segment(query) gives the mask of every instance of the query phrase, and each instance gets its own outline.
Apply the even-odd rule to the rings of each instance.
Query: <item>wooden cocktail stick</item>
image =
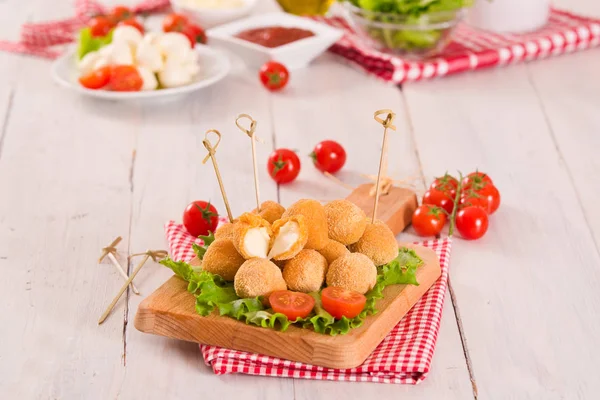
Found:
[[[105,311],[100,318],[98,322],[99,325],[103,323],[114,308],[116,304],[134,278],[144,265],[149,258],[152,258],[155,262],[159,259],[166,257],[168,253],[164,250],[160,250],[154,251],[149,250],[144,253],[134,254],[130,256],[130,258],[141,255],[145,255],[141,262],[137,265],[132,274],[121,288],[118,293]]]
[[[385,157],[387,152],[387,133],[388,129],[396,130],[396,127],[392,124],[395,117],[395,113],[388,109],[382,109],[384,110],[379,110],[374,113],[374,118],[378,123],[382,124],[384,128],[383,141],[382,146],[379,166],[376,184],[376,190],[375,195],[373,212],[372,219],[372,223],[374,223],[376,219],[378,205],[380,192],[381,188],[380,185],[380,181],[384,164]],[[385,119],[378,117],[383,114],[387,114]]]
[[[352,186],[342,181],[338,178],[332,174],[326,171],[324,171],[324,175],[329,178],[336,183],[341,186],[349,190],[354,190],[356,189]]]
[[[254,180],[255,188],[255,192],[257,207],[257,212],[260,212],[260,205],[261,207],[259,190],[258,171],[256,157],[255,143],[258,139],[255,134],[255,131],[257,123],[250,115],[246,114],[240,114],[236,119],[235,123],[238,128],[243,132],[249,136],[251,141],[251,146],[253,165]],[[250,128],[248,129],[244,128],[239,122],[241,118],[246,118],[250,120]]]
[[[116,246],[122,239],[120,236],[113,240],[113,241],[110,245],[102,249],[103,252],[98,261],[100,263],[107,256],[110,261],[126,282],[129,278],[119,262],[118,261],[115,256],[116,252]],[[133,292],[137,295],[141,294],[140,293],[136,286],[131,281],[131,288]]]
[[[216,159],[215,154],[217,148],[220,142],[221,138],[221,134],[216,130],[213,129],[206,131],[204,140],[202,142],[209,154],[203,159],[202,163],[205,164],[208,160],[210,158],[212,162],[218,182],[221,192],[226,208],[228,216],[229,222],[231,223],[233,222],[233,218],[228,200],[226,194]],[[208,139],[208,133],[215,133],[218,137],[217,143],[213,146]]]

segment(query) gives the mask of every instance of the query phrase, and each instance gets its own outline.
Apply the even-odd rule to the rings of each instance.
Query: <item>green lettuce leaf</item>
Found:
[[[195,243],[192,246],[194,252],[199,259],[202,260],[208,248],[215,240],[215,238],[213,232],[209,232],[209,236],[204,236],[200,235],[199,238],[203,240],[203,245],[199,245]]]
[[[106,45],[110,44],[112,41],[113,30],[110,31],[106,36],[102,37],[93,37],[89,26],[80,30],[78,44],[78,58],[81,59],[87,54],[91,52],[96,51]]]

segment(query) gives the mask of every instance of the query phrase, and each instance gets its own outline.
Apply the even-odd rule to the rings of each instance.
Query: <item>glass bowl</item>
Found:
[[[418,17],[406,15],[368,11],[357,7],[347,1],[344,2],[346,18],[360,36],[365,39],[376,49],[385,52],[412,58],[426,58],[440,53],[450,42],[452,31],[466,14],[465,8],[447,11],[427,13]]]

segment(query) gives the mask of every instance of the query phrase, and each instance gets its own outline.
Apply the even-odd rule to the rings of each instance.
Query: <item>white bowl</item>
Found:
[[[283,63],[289,70],[303,67],[326,50],[343,36],[343,31],[312,20],[283,13],[270,13],[251,17],[214,28],[207,30],[208,43],[222,46],[242,57],[248,66],[259,68],[267,61],[273,60]],[[315,36],[302,39],[279,47],[269,48],[234,37],[239,33],[244,30],[270,26],[279,26],[305,29],[313,32]]]
[[[237,8],[227,9],[219,9],[203,8],[187,4],[185,0],[172,0],[171,5],[175,12],[185,15],[203,28],[209,28],[239,19],[249,14],[257,2],[257,0],[242,0],[243,6]]]
[[[209,47],[196,44],[195,49],[199,55],[199,60],[200,72],[196,78],[191,84],[180,87],[146,91],[126,92],[116,92],[105,90],[93,90],[85,88],[77,81],[80,75],[76,65],[76,49],[74,48],[67,52],[53,63],[52,70],[52,74],[55,81],[62,86],[88,96],[105,99],[118,100],[153,99],[164,99],[189,93],[211,85],[217,82],[225,77],[229,71],[230,67],[229,61],[226,55]]]

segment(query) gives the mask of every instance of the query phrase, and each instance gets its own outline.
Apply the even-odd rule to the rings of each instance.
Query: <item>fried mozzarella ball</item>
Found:
[[[338,287],[359,292],[363,294],[372,289],[376,282],[377,276],[377,269],[371,259],[365,255],[360,253],[352,253],[341,257],[336,260],[329,266],[326,278],[327,286]]]
[[[327,270],[328,264],[324,256],[315,250],[309,249],[304,249],[295,257],[286,262],[283,271],[283,277],[290,290],[302,292],[306,293],[318,291],[323,284]]]
[[[234,288],[237,295],[241,298],[250,298],[258,296],[266,296],[275,291],[288,289],[282,275],[281,270],[272,262],[263,258],[254,258],[245,261],[241,266],[237,272],[234,279]]]
[[[251,212],[257,214],[272,224],[277,220],[281,218],[283,213],[285,212],[285,208],[277,202],[268,200],[263,202],[260,207],[260,212],[257,212],[257,209],[255,209]]]
[[[334,240],[330,239],[325,247],[319,250],[319,253],[323,255],[329,264],[330,264],[338,258],[342,256],[350,253],[350,251],[341,243]]]
[[[298,215],[301,215],[305,217],[308,228],[308,239],[305,248],[318,250],[322,248],[327,244],[328,238],[327,218],[324,207],[317,200],[307,199],[302,199],[291,205],[283,214],[282,218],[290,217]]]
[[[230,239],[218,239],[209,245],[209,246],[202,260],[202,269],[208,272],[221,276],[224,280],[233,281],[236,274],[241,265],[246,261],[238,252]]]
[[[378,219],[375,223],[368,223],[362,236],[357,243],[350,246],[350,251],[357,253],[361,253],[369,257],[376,266],[387,264],[398,256],[399,246],[393,233],[387,225]]]
[[[284,260],[290,259],[295,256],[304,248],[308,238],[308,228],[305,222],[305,218],[301,215],[278,219],[272,226],[272,235],[270,245],[270,249],[267,259]]]
[[[257,257],[262,258],[266,258],[268,253],[271,234],[271,226],[266,220],[256,214],[244,213],[239,218],[238,222],[235,223],[233,244],[241,255],[247,259]]]
[[[329,228],[328,234],[330,239],[336,240],[344,245],[349,245],[357,242],[363,234],[367,223],[366,216],[363,210],[353,203],[347,200],[335,200],[325,205],[325,209]]]
[[[232,240],[234,239],[235,227],[235,222],[231,223],[230,222],[226,222],[217,228],[214,234],[216,240],[217,239],[228,239]]]

